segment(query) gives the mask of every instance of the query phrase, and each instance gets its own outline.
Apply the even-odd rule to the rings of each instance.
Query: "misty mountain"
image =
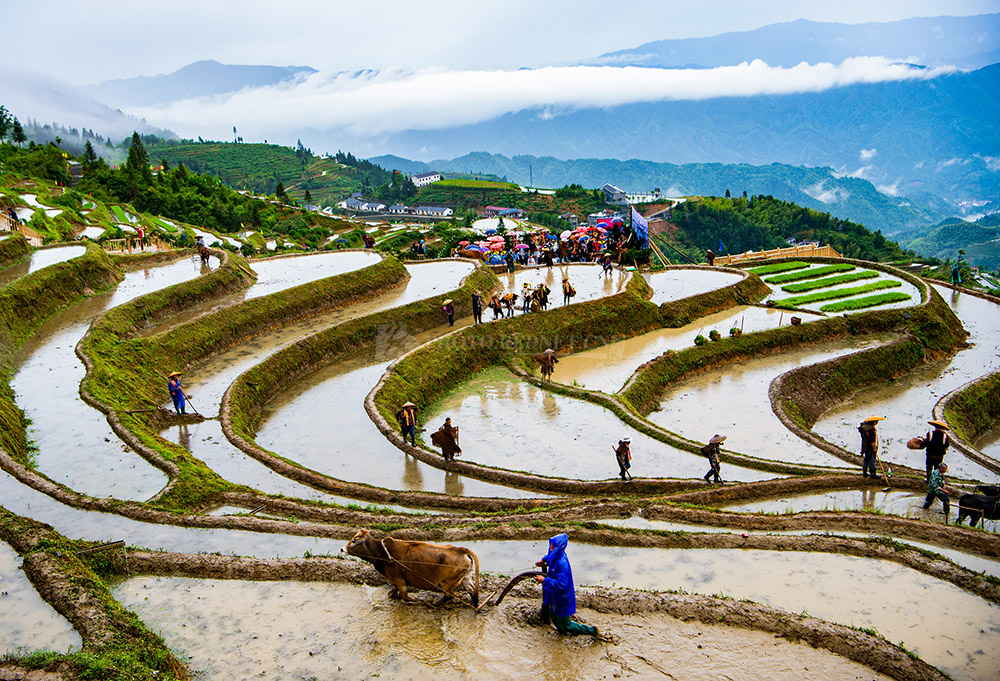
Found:
[[[368,160],[383,167],[411,174],[428,170],[477,175],[491,175],[524,185],[533,177],[535,186],[556,188],[575,183],[591,189],[609,182],[631,192],[647,192],[657,187],[670,196],[699,195],[723,196],[728,189],[733,194],[770,195],[862,224],[897,241],[925,232],[944,218],[942,214],[910,200],[884,195],[866,180],[836,175],[830,168],[810,168],[776,163],[758,166],[743,164],[693,164],[679,165],[645,161],[589,158],[564,161],[553,157],[521,156],[510,157],[485,153],[472,153],[457,158],[427,162],[412,161],[396,156],[377,156]]]
[[[760,165],[776,162],[793,166],[830,167],[835,173],[867,179],[891,196],[908,196],[948,214],[959,214],[966,202],[993,201],[976,212],[997,210],[1000,195],[1000,79],[1000,64],[967,73],[957,73],[926,81],[903,81],[852,85],[815,93],[630,104],[611,108],[554,112],[533,110],[510,114],[482,123],[440,130],[408,131],[379,139],[379,146],[403,157],[451,158],[475,149],[510,156],[529,155],[562,158],[639,158],[657,162],[682,163],[715,162]],[[364,154],[371,140],[345,140],[341,134],[334,143]],[[535,183],[541,186],[563,185],[564,177],[541,180],[536,167]],[[526,168],[508,177],[525,185],[529,177]],[[668,182],[644,179],[634,189]],[[599,186],[610,177],[584,181]]]
[[[129,116],[96,100],[90,91],[48,77],[23,71],[7,71],[0,68],[0,82],[3,86],[0,102],[16,117],[24,123],[31,119],[43,125],[55,123],[82,129],[86,128],[117,143],[131,136],[134,131],[166,138],[177,137],[171,131],[148,124],[145,120]],[[66,139],[72,149],[72,140]]]
[[[803,61],[813,64],[823,62],[839,64],[847,58],[859,56],[884,56],[891,59],[930,66],[953,65],[968,69],[975,69],[1000,61],[1000,14],[986,14],[969,17],[936,17],[914,18],[893,22],[850,25],[803,20],[769,25],[752,31],[733,32],[711,37],[654,41],[629,49],[602,54],[592,63],[602,65],[674,68],[695,66],[710,67],[729,65],[760,59],[773,66],[793,67]]]
[[[203,60],[188,65],[170,74],[111,80],[92,86],[95,95],[103,100],[122,107],[163,105],[176,100],[235,92],[246,87],[260,87],[272,85],[297,77],[301,77],[316,72],[313,68],[306,66],[225,65],[213,60]]]

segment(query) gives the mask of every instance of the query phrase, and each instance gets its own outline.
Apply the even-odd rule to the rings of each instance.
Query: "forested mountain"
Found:
[[[972,223],[956,219],[945,220],[926,235],[906,242],[909,248],[933,257],[957,259],[959,249],[965,250],[965,259],[974,264],[993,270],[1000,268],[1000,227],[996,214]]]

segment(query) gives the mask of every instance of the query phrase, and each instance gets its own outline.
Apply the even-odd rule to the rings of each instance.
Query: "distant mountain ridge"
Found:
[[[928,66],[951,65],[969,69],[979,68],[1000,61],[1000,13],[963,17],[945,16],[912,18],[894,22],[857,24],[853,25],[800,20],[769,25],[750,31],[732,32],[710,37],[653,41],[633,48],[602,54],[591,63],[618,66],[629,65],[664,68],[725,66],[760,59],[773,66],[792,67],[803,61],[813,64],[821,62],[840,63],[851,56],[881,56]]]
[[[212,60],[201,60],[188,65],[172,73],[106,81],[93,86],[95,94],[106,101],[113,102],[115,106],[153,106],[193,97],[210,96],[238,91],[246,87],[261,87],[275,84],[301,75],[315,73],[316,69],[306,66],[228,65]]]
[[[600,187],[607,183],[615,184],[629,192],[647,192],[658,186],[665,194],[676,196],[691,195],[723,196],[728,189],[735,196],[742,193],[770,195],[862,224],[895,240],[905,239],[923,232],[944,219],[944,215],[930,207],[921,206],[907,199],[888,196],[878,191],[870,182],[857,178],[838,176],[828,168],[811,168],[777,163],[757,166],[746,164],[671,164],[636,160],[594,159],[561,160],[553,157],[523,156],[512,157],[478,152],[447,160],[437,160],[425,163],[394,156],[378,156],[367,159],[387,169],[396,169],[409,174],[433,169],[441,172],[492,175],[526,186],[531,175],[537,187],[557,188],[576,183],[588,188]]]

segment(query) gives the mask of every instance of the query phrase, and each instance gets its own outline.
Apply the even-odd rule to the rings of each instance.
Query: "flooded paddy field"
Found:
[[[733,285],[745,277],[735,272],[715,271],[707,269],[679,269],[653,273],[642,274],[654,292],[649,302],[658,305]]]
[[[861,390],[849,400],[823,414],[812,430],[825,439],[853,451],[857,450],[859,438],[857,428],[862,419],[874,414],[887,417],[878,427],[884,450],[882,458],[923,470],[925,466],[925,453],[921,450],[910,450],[904,445],[910,438],[925,434],[934,428],[926,423],[933,418],[933,406],[946,394],[970,381],[1000,368],[1000,309],[990,301],[941,287],[935,287],[959,318],[970,335],[967,341],[970,346],[941,361],[921,367],[891,383]],[[967,459],[952,447],[946,455],[950,476],[995,483],[1000,476]]]
[[[148,622],[191,667],[196,678],[213,679],[252,678],[283,679],[382,677],[396,679],[442,679],[493,678],[558,681],[585,678],[661,678],[681,672],[685,680],[744,679],[752,666],[754,678],[829,681],[887,679],[867,668],[826,651],[780,639],[769,633],[678,620],[666,615],[619,615],[582,610],[578,616],[615,636],[612,644],[562,637],[537,622],[538,602],[512,598],[480,615],[467,608],[430,609],[387,600],[384,588],[337,584],[234,582],[177,578],[135,578],[115,587],[114,595]]]
[[[125,499],[146,499],[158,492],[167,482],[165,474],[126,447],[112,431],[103,414],[83,402],[79,394],[79,386],[86,373],[84,366],[74,353],[76,345],[86,332],[92,321],[105,311],[135,298],[199,276],[203,272],[200,261],[185,259],[165,265],[127,272],[125,278],[113,292],[93,297],[56,314],[40,327],[18,354],[16,371],[11,381],[18,405],[33,422],[29,434],[37,448],[35,459],[38,469],[55,481],[87,494]]]
[[[41,598],[20,568],[21,559],[8,544],[0,541],[0,654],[44,650],[67,651],[80,648],[82,641],[79,635],[65,619]]]
[[[788,431],[773,412],[768,394],[770,383],[777,376],[797,367],[839,357],[883,342],[889,338],[874,339],[869,337],[824,342],[782,354],[744,361],[721,369],[708,371],[683,380],[663,395],[660,410],[649,414],[648,419],[669,430],[696,441],[705,442],[715,433],[728,435],[724,448],[766,459],[827,466],[842,466],[842,461],[815,448]]]
[[[496,368],[478,374],[435,406],[426,419],[434,431],[448,416],[459,429],[463,460],[488,466],[549,476],[589,480],[601,480],[617,477],[618,469],[613,450],[620,438],[631,437],[632,475],[642,478],[695,478],[704,476],[709,467],[705,458],[666,445],[622,423],[616,414],[598,405],[546,391],[511,374],[505,368]],[[751,481],[781,477],[773,473],[725,464],[723,474],[725,479]]]
[[[542,282],[551,289],[549,300],[550,309],[563,306],[562,280],[566,277],[577,292],[571,299],[571,303],[577,303],[613,295],[623,291],[631,275],[625,271],[617,271],[609,275],[604,275],[602,269],[599,265],[587,263],[555,265],[551,268],[540,267],[518,270],[514,273],[502,273],[497,275],[506,291],[517,293],[520,297],[523,286],[526,282],[532,289]],[[521,297],[517,302],[517,310],[520,311]],[[484,310],[484,320],[487,315]]]
[[[851,289],[872,284],[880,284],[888,282],[899,285],[874,291],[815,302],[805,303],[796,306],[802,309],[820,313],[822,306],[836,302],[854,300],[887,292],[898,292],[907,295],[909,299],[878,305],[876,309],[889,309],[909,307],[919,303],[921,299],[920,291],[912,284],[894,275],[877,270],[869,270],[859,267],[852,270],[829,275],[831,278],[841,274],[850,275],[861,272],[866,272],[874,276],[856,281],[831,286],[804,292],[786,291],[782,289],[793,282],[781,284],[768,282],[774,275],[766,275],[761,277],[774,293],[767,300],[778,302],[797,296],[824,292]],[[797,270],[790,274],[796,274],[828,266],[829,263],[811,264],[807,270]]]
[[[26,275],[54,264],[67,261],[82,255],[86,252],[85,246],[61,246],[63,247],[37,249],[32,252],[27,262],[18,263],[5,268],[0,268],[0,288]]]
[[[728,310],[706,316],[680,328],[665,328],[582,352],[559,357],[559,362],[553,375],[553,380],[568,385],[574,385],[610,393],[619,391],[639,366],[658,357],[668,350],[678,351],[694,346],[697,335],[708,336],[711,330],[718,330],[723,337],[728,337],[730,328],[739,327],[746,333],[766,330],[789,324],[792,314],[778,309],[754,306],[737,306]],[[823,318],[819,315],[799,314],[804,323]]]

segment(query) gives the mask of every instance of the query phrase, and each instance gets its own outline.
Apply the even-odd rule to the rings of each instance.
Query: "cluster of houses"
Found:
[[[402,204],[394,204],[390,206],[378,201],[368,201],[362,198],[361,193],[354,193],[351,197],[339,203],[338,207],[346,210],[358,212],[384,214],[403,216],[417,216],[437,218],[446,218],[453,215],[453,210],[447,207],[426,205],[410,206]]]
[[[650,203],[658,201],[662,198],[661,190],[657,187],[651,193],[640,193],[628,194],[622,189],[609,183],[603,186],[601,191],[604,195],[605,202],[614,205],[624,205],[644,203]]]

